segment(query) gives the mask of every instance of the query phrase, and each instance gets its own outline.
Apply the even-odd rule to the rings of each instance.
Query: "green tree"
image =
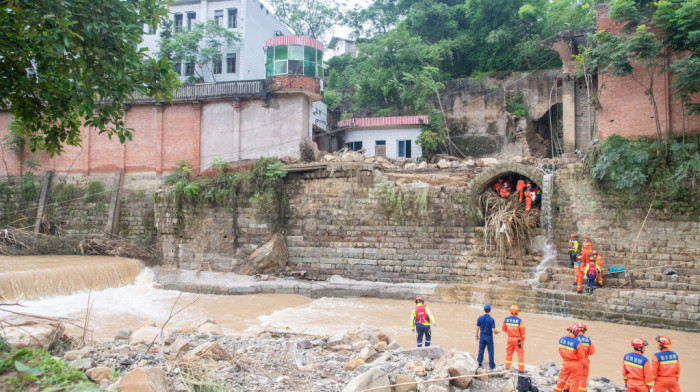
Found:
[[[306,36],[317,39],[323,39],[325,35],[334,26],[340,23],[343,19],[343,14],[340,10],[338,3],[334,0],[307,0],[303,1],[293,0],[270,0],[276,16],[279,20],[291,28],[297,35]]]
[[[401,15],[395,0],[375,0],[370,5],[365,8],[358,5],[345,13],[344,24],[352,29],[351,37],[355,38],[372,37],[378,34],[385,34],[398,22]]]
[[[205,75],[210,75],[215,83],[216,81],[215,65],[221,67],[223,59],[222,50],[240,40],[240,35],[219,25],[216,20],[208,20],[204,23],[196,23],[191,29],[172,33],[171,23],[166,23],[162,29],[161,38],[158,42],[159,55],[168,58],[175,63],[186,64],[190,63],[195,65],[193,74],[188,77],[187,82],[192,83],[205,81]]]
[[[126,127],[124,121],[124,103],[129,101],[135,92],[158,99],[167,99],[178,82],[167,60],[150,58],[147,51],[139,48],[144,25],[155,26],[167,15],[167,2],[160,0],[1,0],[0,20],[0,108],[11,111],[17,127],[17,136],[27,139],[27,145],[32,151],[45,150],[52,156],[64,152],[64,145],[79,146],[81,142],[80,126],[93,127],[110,137],[115,136],[122,142],[132,137],[132,130]]]

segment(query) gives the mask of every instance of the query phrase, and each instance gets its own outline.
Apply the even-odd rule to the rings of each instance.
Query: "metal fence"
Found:
[[[265,98],[267,93],[267,88],[265,80],[250,80],[248,81],[237,81],[213,83],[190,84],[181,86],[173,92],[172,100],[175,101],[222,98],[249,97],[258,97]],[[133,102],[154,102],[153,98],[145,96],[137,92],[133,96]]]

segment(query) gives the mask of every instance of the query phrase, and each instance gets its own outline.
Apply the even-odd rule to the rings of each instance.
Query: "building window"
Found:
[[[194,65],[195,65],[193,61],[191,61],[187,63],[185,69],[185,76],[193,76],[194,74]]]
[[[376,142],[375,140],[375,145],[378,146],[384,146],[386,145],[386,141],[384,140],[377,140]]]
[[[187,15],[187,30],[191,30],[194,26],[194,22],[196,19],[196,13],[194,12],[188,12]]]
[[[214,18],[216,22],[219,26],[222,26],[223,18],[223,10],[215,10],[214,13]]]
[[[181,63],[179,62],[175,62],[177,63],[173,63],[172,66],[173,71],[177,73],[179,75],[181,75]]]
[[[346,147],[350,150],[355,151],[362,149],[362,141],[355,141],[357,142],[352,142],[346,143]]]
[[[221,74],[222,72],[222,59],[215,59],[217,60],[213,60],[213,74]]]
[[[398,143],[398,157],[403,158],[411,158],[411,140],[399,140]]]
[[[231,53],[226,55],[227,65],[226,70],[227,68],[227,73],[236,73],[236,55],[235,53]]]
[[[237,9],[233,8],[232,9],[228,9],[228,28],[236,28],[237,26]]]
[[[182,31],[183,21],[183,15],[181,14],[174,14],[174,32],[180,32]]]

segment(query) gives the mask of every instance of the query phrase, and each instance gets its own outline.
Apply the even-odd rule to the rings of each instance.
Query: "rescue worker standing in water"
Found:
[[[577,253],[579,249],[579,243],[577,239],[575,234],[571,234],[569,242],[569,255],[572,268],[573,267],[577,257]]]
[[[654,390],[657,392],[680,392],[680,388],[678,380],[680,376],[680,367],[678,355],[674,352],[669,350],[671,343],[670,338],[663,336],[656,336],[659,351],[652,358],[652,374],[654,381]]]
[[[579,327],[575,324],[567,329],[568,334],[559,339],[559,352],[562,358],[563,362],[559,375],[558,381],[553,390],[555,392],[561,392],[565,389],[569,391],[575,392],[578,387],[582,371],[582,360],[585,356],[584,347],[576,337],[579,332]]]
[[[638,337],[631,340],[631,344],[634,350],[623,357],[623,369],[622,373],[627,392],[652,392],[654,382],[652,371],[651,364],[647,358],[643,355],[645,348],[648,344],[644,339]]]
[[[583,242],[581,246],[581,254],[583,258],[583,260],[587,265],[590,261],[590,253],[592,252],[593,248],[592,241],[591,243],[589,234],[585,234],[585,239]]]
[[[425,347],[429,347],[431,343],[431,324],[436,326],[435,320],[427,306],[424,305],[424,301],[422,297],[418,297],[415,301],[416,305],[411,315],[410,323],[412,331],[416,331],[417,339],[417,347],[423,347],[423,338],[425,335]]]
[[[590,361],[589,356],[595,354],[595,349],[593,344],[590,338],[586,337],[585,334],[587,331],[587,326],[581,322],[577,324],[579,332],[576,338],[580,341],[584,348],[585,356],[582,360],[582,371],[579,384],[578,390],[583,392],[587,391],[587,380],[589,373],[589,369]]]
[[[582,289],[581,288],[583,279],[584,271],[584,266],[585,266],[582,260],[582,256],[578,256],[575,263],[574,262],[575,283],[577,286],[577,293],[581,294],[582,293]]]
[[[511,315],[505,318],[501,329],[508,335],[505,362],[505,369],[508,370],[511,368],[512,360],[514,351],[517,352],[518,358],[518,369],[520,373],[524,373],[524,351],[525,329],[523,321],[518,317],[519,309],[518,305],[512,305],[510,308]]]

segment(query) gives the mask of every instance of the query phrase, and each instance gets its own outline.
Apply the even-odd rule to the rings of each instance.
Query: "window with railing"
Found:
[[[307,76],[317,78],[323,78],[323,55],[322,51],[307,46],[293,45],[280,45],[267,48],[266,71],[266,77],[285,74],[294,75]]]

